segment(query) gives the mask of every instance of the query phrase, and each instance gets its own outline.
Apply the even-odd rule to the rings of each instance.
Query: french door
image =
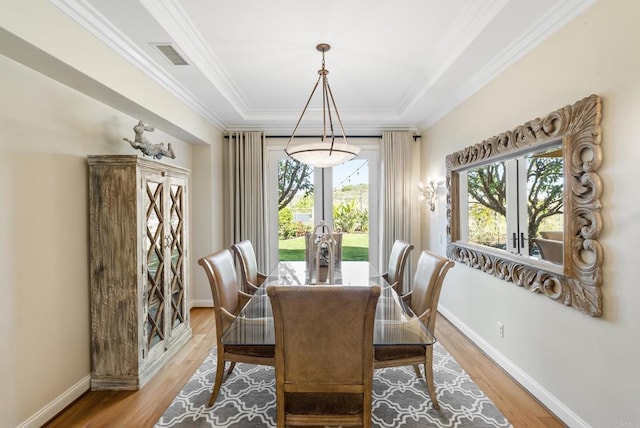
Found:
[[[362,261],[362,253],[374,266],[378,266],[379,224],[379,151],[377,146],[363,147],[357,158],[344,164],[331,168],[310,168],[305,171],[307,181],[302,184],[297,192],[292,191],[297,186],[291,184],[294,165],[284,151],[284,146],[268,146],[268,187],[267,191],[269,244],[269,269],[273,268],[281,259],[293,260],[299,257],[304,261],[304,251],[300,252],[298,248],[301,243],[304,250],[304,231],[313,231],[314,226],[322,220],[335,231],[340,230],[351,235],[352,239],[346,243],[353,242],[357,246],[367,246],[363,253],[363,247],[354,248],[354,254]],[[343,261],[353,252],[344,252],[345,244],[343,240]],[[295,250],[284,249],[284,246],[297,248]],[[279,175],[286,178],[279,182]],[[300,168],[295,173],[301,173]]]

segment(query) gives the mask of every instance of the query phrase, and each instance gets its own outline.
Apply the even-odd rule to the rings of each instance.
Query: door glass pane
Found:
[[[527,178],[527,235],[534,244],[529,246],[529,254],[534,257],[559,264],[563,264],[563,240],[564,220],[563,213],[564,191],[563,187],[564,177],[564,171],[562,145],[558,145],[526,156]]]
[[[496,162],[469,170],[467,174],[468,196],[468,242],[502,249],[506,248],[507,223],[506,218],[506,172],[504,162]]]
[[[302,173],[302,165],[296,173],[298,178],[291,178],[295,170],[295,162],[286,156],[284,147],[273,147],[269,150],[268,173],[268,237],[271,248],[278,248],[278,251],[269,251],[267,269],[273,269],[280,260],[305,261],[305,244],[304,233],[312,232],[314,226],[323,220],[335,230],[341,230],[343,226],[334,223],[334,198],[337,203],[355,201],[355,206],[362,216],[358,220],[353,233],[367,236],[352,236],[355,240],[349,243],[349,235],[345,246],[355,249],[342,254],[341,260],[368,260],[377,267],[379,263],[378,233],[367,234],[367,231],[379,231],[378,213],[380,209],[378,173],[379,162],[377,148],[363,149],[357,158],[342,166],[331,168],[308,168]]]
[[[290,159],[278,160],[278,218],[279,224],[278,228],[279,260],[288,261],[305,261],[305,232],[311,232],[314,224],[314,197],[313,168]]]
[[[146,215],[144,247],[146,255],[146,277],[147,285],[145,307],[146,305],[145,335],[147,339],[147,349],[151,349],[155,344],[164,339],[164,255],[163,251],[164,237],[163,219],[164,215],[162,203],[164,187],[161,183],[148,179],[146,182],[145,203]]]
[[[355,159],[333,168],[333,193],[333,219],[335,232],[342,232],[342,261],[354,261],[369,260],[368,250],[369,246],[369,165],[366,159]]]

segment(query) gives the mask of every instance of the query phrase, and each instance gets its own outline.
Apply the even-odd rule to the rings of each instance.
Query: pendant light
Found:
[[[285,150],[288,156],[304,164],[319,168],[332,167],[346,162],[356,157],[360,151],[359,147],[348,144],[343,126],[327,77],[329,72],[325,67],[325,52],[330,51],[330,45],[323,43],[317,45],[316,49],[322,53],[322,67],[318,72],[319,76],[314,86],[310,96],[290,137]],[[322,111],[323,129],[321,142],[292,144],[297,130],[320,82],[322,82]],[[334,131],[333,114],[338,122],[341,132],[337,137]]]

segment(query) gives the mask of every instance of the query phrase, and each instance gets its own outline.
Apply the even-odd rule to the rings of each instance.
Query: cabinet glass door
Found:
[[[169,225],[168,246],[170,263],[169,278],[170,297],[171,301],[169,325],[172,330],[185,323],[187,308],[185,298],[185,227],[185,180],[173,179],[170,184],[169,201]]]
[[[145,191],[143,197],[143,209],[145,209],[144,238],[144,249],[146,260],[143,266],[145,271],[146,291],[144,301],[146,315],[144,325],[145,342],[148,351],[165,338],[165,295],[164,291],[165,277],[165,263],[164,244],[165,240],[163,199],[164,185],[161,177],[147,176],[144,182]]]

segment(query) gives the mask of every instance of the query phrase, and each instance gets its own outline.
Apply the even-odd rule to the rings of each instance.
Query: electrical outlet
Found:
[[[504,324],[500,322],[498,322],[497,325],[497,333],[499,337],[504,338]]]

